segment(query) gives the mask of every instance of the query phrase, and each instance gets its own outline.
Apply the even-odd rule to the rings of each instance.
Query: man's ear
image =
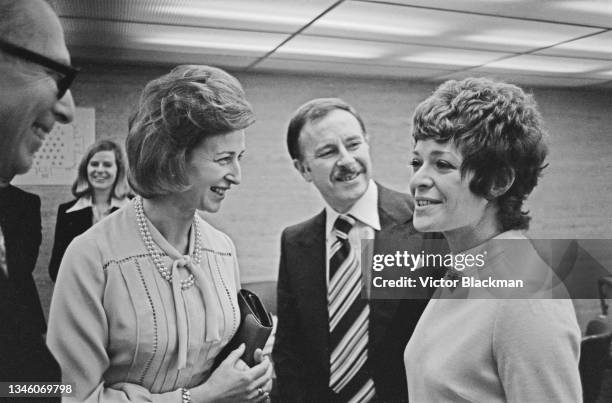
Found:
[[[510,168],[503,170],[499,175],[494,181],[489,193],[492,199],[498,198],[507,192],[514,182],[515,178],[514,170]]]
[[[293,164],[295,168],[299,172],[306,182],[312,182],[312,178],[311,176],[309,167],[305,164],[299,159],[293,159]]]

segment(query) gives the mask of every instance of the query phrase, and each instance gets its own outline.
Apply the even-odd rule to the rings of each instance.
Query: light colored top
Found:
[[[118,209],[127,205],[130,201],[128,197],[126,197],[119,199],[113,196],[111,199],[109,207],[106,211],[99,211],[95,206],[92,199],[91,195],[85,195],[77,199],[76,203],[65,212],[67,213],[82,210],[86,208],[91,208],[93,213],[92,217],[93,219],[93,224],[97,223],[103,218],[109,215],[114,207]]]
[[[370,180],[367,190],[344,215],[352,215],[356,220],[355,224],[348,234],[348,239],[351,247],[355,249],[357,259],[361,260],[361,239],[374,239],[375,231],[379,231],[381,228],[378,210],[378,189],[376,183],[372,180]],[[337,238],[333,227],[336,220],[340,214],[328,205],[326,203],[326,274],[327,284],[329,287],[329,262],[331,255],[331,248]],[[359,263],[356,267],[360,267]]]
[[[133,201],[75,239],[68,248],[62,261],[51,304],[47,342],[62,370],[62,381],[71,385],[77,393],[67,401],[90,402],[181,402],[181,387],[194,387],[208,379],[214,359],[235,333],[240,317],[236,294],[240,284],[238,266],[234,245],[228,237],[198,217],[202,243],[200,265],[190,264],[196,280],[192,287],[174,293],[172,284],[161,277],[147,251],[138,229]],[[164,264],[170,268],[174,262],[186,260],[163,237],[147,219],[152,238],[162,251]],[[178,265],[173,283],[189,276],[186,267]],[[178,369],[178,350],[186,350],[186,368]],[[189,251],[192,256],[195,241],[192,227]],[[174,305],[185,307],[178,315]]]
[[[452,290],[442,289],[434,297],[448,297],[443,299],[432,299],[423,313],[405,350],[404,359],[407,376],[409,401],[414,402],[553,402],[557,403],[582,401],[582,394],[578,366],[581,335],[571,300],[567,299],[451,299]],[[527,250],[523,244],[521,256],[511,259],[503,253],[486,260],[487,268],[493,273],[503,272],[503,265],[508,270],[521,266],[521,262],[541,261],[533,248]],[[522,237],[517,232],[510,237]],[[507,232],[501,236],[508,238]]]

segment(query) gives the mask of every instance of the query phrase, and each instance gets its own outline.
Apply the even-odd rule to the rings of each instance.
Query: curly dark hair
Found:
[[[495,199],[499,207],[497,215],[503,231],[514,229],[527,229],[531,218],[528,211],[522,211],[523,203],[534,188],[545,167],[544,161],[549,151],[544,141],[545,131],[534,99],[517,86],[484,78],[468,78],[461,81],[450,80],[440,85],[429,98],[418,105],[414,113],[412,137],[415,141],[431,139],[441,143],[452,142],[462,154],[463,160],[461,171],[463,177],[469,170],[475,174],[470,182],[470,190],[475,194],[491,200],[495,198],[490,192],[494,186],[506,183],[513,177],[514,181],[507,191]]]

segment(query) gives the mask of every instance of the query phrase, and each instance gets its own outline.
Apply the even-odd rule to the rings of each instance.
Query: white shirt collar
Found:
[[[350,214],[359,221],[377,231],[381,229],[378,208],[378,189],[376,183],[372,180],[370,180],[367,190],[362,196],[345,214],[346,215]],[[340,214],[328,205],[326,204],[325,208],[326,214],[326,234],[330,234],[337,218]]]
[[[69,213],[93,207],[93,203],[92,199],[90,195],[87,195],[80,197],[74,205],[65,212]],[[130,200],[126,197],[122,199],[119,199],[113,196],[111,198],[110,209],[115,208],[120,208],[126,205]]]

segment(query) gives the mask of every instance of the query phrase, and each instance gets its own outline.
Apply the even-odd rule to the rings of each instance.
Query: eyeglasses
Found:
[[[60,77],[56,79],[56,82],[58,90],[57,98],[61,100],[74,80],[79,70],[72,66],[63,64],[40,54],[27,49],[2,40],[0,38],[0,49],[9,54],[20,58],[27,61],[32,62],[52,70],[60,74]]]

